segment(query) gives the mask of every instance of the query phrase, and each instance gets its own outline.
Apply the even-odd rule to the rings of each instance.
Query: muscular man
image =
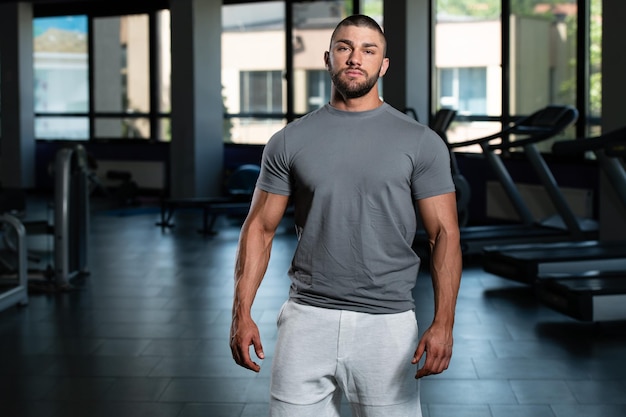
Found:
[[[273,136],[264,149],[262,167],[248,216],[242,226],[235,271],[235,291],[230,343],[234,359],[240,365],[258,373],[260,367],[250,356],[250,346],[258,358],[265,358],[259,331],[251,316],[252,304],[268,265],[273,238],[290,198],[293,202],[298,242],[289,272],[291,280],[290,294],[278,317],[278,337],[272,367],[270,410],[271,417],[338,416],[342,392],[349,401],[356,417],[421,417],[417,379],[446,370],[452,354],[454,313],[462,270],[455,196],[447,147],[435,133],[379,99],[377,81],[389,69],[385,37],[379,25],[368,16],[354,15],[338,23],[323,59],[332,81],[331,103],[287,125]],[[434,320],[419,340],[412,295],[421,261],[411,247],[417,225],[416,206],[431,244],[431,273],[435,299]],[[423,366],[417,365],[425,354]]]

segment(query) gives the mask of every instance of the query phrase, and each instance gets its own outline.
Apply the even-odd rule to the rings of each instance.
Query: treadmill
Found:
[[[582,242],[563,242],[555,244],[526,245],[486,248],[483,260],[483,266],[486,271],[496,273],[501,276],[534,285],[537,296],[543,303],[557,311],[579,320],[588,321],[605,321],[626,320],[626,308],[623,307],[626,302],[626,241],[606,241],[590,240]],[[567,155],[580,154],[591,150],[595,153],[600,167],[609,179],[622,203],[626,208],[626,171],[620,159],[624,154],[624,147],[626,143],[626,126],[598,137],[556,143],[553,148],[556,154]]]
[[[515,224],[466,226],[460,228],[463,255],[481,254],[486,246],[505,244],[516,244],[536,242],[557,242],[565,240],[582,240],[595,238],[597,231],[597,223],[578,220],[569,206],[536,146],[537,143],[554,137],[575,122],[579,113],[573,106],[563,106],[551,105],[537,111],[529,116],[525,117],[499,132],[485,137],[447,145],[452,149],[477,144],[481,146],[483,154],[516,211],[521,221]],[[507,170],[499,154],[500,150],[506,150],[521,147],[539,177],[558,213],[558,217],[542,221],[536,220],[521,195],[510,174]],[[419,250],[428,245],[428,240],[424,230],[417,230],[414,246]],[[515,142],[505,142],[501,139],[514,134]],[[490,144],[495,139],[500,139],[500,143]]]
[[[576,274],[577,272],[594,270],[613,271],[626,271],[626,241],[611,241],[585,240],[573,241],[564,239],[562,242],[546,243],[539,242],[519,245],[495,245],[484,248],[482,259],[483,269],[487,272],[524,283],[534,284],[538,276],[556,273]],[[619,158],[607,156],[605,148],[611,148],[620,143],[626,143],[626,126],[598,137],[557,142],[553,147],[554,154],[563,156],[581,154],[587,151],[593,151],[597,158],[599,166],[608,177],[622,203],[626,208],[626,171]]]
[[[582,321],[597,322],[626,320],[626,310],[624,306],[626,299],[626,272],[613,271],[595,272],[586,274],[570,275],[548,275],[538,280],[535,288],[538,299],[545,305],[568,316]]]

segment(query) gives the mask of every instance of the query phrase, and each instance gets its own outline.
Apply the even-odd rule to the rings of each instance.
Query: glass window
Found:
[[[376,21],[382,22],[383,12],[383,0],[361,0],[360,4],[361,12],[362,13],[375,18],[379,18],[381,19]]]
[[[486,114],[487,90],[487,73],[486,68],[442,68],[439,76],[441,96],[440,99],[440,104],[442,108],[449,108],[456,109],[459,114]]]
[[[35,125],[35,134],[38,139],[89,139],[89,125],[87,115],[89,107],[87,16],[63,16],[65,17],[37,18],[33,20],[34,40],[34,105],[36,114]],[[84,112],[84,117],[77,116]]]
[[[146,114],[150,112],[149,29],[148,14],[97,18],[93,19],[94,48],[93,52],[94,72],[94,109],[96,113],[119,113]],[[124,118],[116,117],[109,120],[99,120],[95,125],[95,138],[150,138],[150,125],[147,120],[138,118]]]
[[[307,104],[307,113],[323,106],[330,101],[330,97],[331,81],[328,72],[325,70],[309,70],[305,72],[306,80],[306,96],[308,97]]]
[[[510,113],[516,115],[527,115],[549,104],[576,105],[576,49],[577,7],[576,0],[566,0],[553,4],[540,0],[511,0],[510,33]],[[537,144],[541,150],[550,151],[553,139]],[[573,126],[564,135],[575,135]]]
[[[285,4],[281,1],[264,2],[227,5],[222,7],[222,77],[224,108],[227,115],[224,128],[224,141],[238,143],[265,143],[271,135],[285,125],[284,114],[286,110],[284,91],[285,81],[283,77],[285,70]],[[239,117],[240,113],[257,111],[276,114],[266,117]]]
[[[292,49],[293,53],[294,113],[301,115],[318,108],[328,102],[330,91],[330,84],[329,75],[325,68],[323,57],[324,52],[328,50],[331,35],[337,23],[350,14],[349,2],[325,1],[314,1],[293,4],[293,32]]]
[[[282,71],[242,71],[240,74],[240,108],[243,113],[278,113],[282,112]]]
[[[602,98],[602,0],[591,0],[590,9],[590,37],[589,76],[589,107],[588,136],[596,136],[601,134]]]
[[[97,114],[94,121],[96,137],[105,138],[144,139],[148,138],[145,133],[150,131],[150,125],[149,118],[145,117],[98,117]]]
[[[255,117],[229,117],[225,119],[225,142],[241,144],[261,145],[265,144],[276,131],[285,125],[287,121],[284,117],[269,118]],[[244,137],[239,135],[245,135]]]
[[[156,72],[159,80],[159,91],[154,93],[158,94],[158,111],[162,114],[170,114],[171,110],[171,37],[170,14],[169,10],[161,10],[156,15],[156,22],[157,44],[156,48],[158,55],[158,59]],[[170,117],[160,117],[157,123],[158,129],[157,136],[157,140],[166,141],[171,140],[171,121]]]
[[[575,0],[563,1],[553,5],[542,0],[511,0],[511,47],[510,60],[511,64],[510,105],[512,114],[529,114],[548,104],[575,104],[576,90],[576,38],[577,6]]]
[[[433,84],[436,88],[434,95],[434,110],[447,107],[458,111],[457,121],[453,122],[447,133],[448,140],[453,143],[479,138],[501,130],[501,122],[483,121],[491,117],[500,117],[502,110],[502,79],[500,1],[469,0],[465,1],[436,0],[436,19],[434,35],[434,59],[435,67]],[[457,149],[461,151],[480,152],[480,146],[476,145],[472,147]]]

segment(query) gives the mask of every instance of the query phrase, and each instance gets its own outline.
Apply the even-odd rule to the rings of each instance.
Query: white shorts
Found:
[[[288,300],[283,306],[278,317],[278,337],[272,366],[270,417],[339,417],[342,391],[350,404],[355,417],[421,417],[418,381],[414,378],[417,368],[411,361],[418,343],[418,330],[414,311],[395,314],[370,314],[306,306]]]

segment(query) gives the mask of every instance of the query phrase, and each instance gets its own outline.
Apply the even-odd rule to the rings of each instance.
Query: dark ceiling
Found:
[[[42,16],[61,15],[83,14],[100,15],[107,15],[141,13],[167,8],[169,7],[169,0],[16,0],[22,3],[33,3],[33,14],[38,17]],[[15,0],[0,0],[0,3],[15,3]]]
[[[13,3],[18,2],[34,4],[34,15],[37,17],[59,15],[86,14],[99,16],[106,15],[116,15],[138,13],[142,13],[169,8],[170,3],[177,0],[0,0],[0,4],[5,3]],[[222,0],[220,4],[232,4],[265,1],[271,0]],[[285,0],[288,2],[306,2],[312,0]]]

